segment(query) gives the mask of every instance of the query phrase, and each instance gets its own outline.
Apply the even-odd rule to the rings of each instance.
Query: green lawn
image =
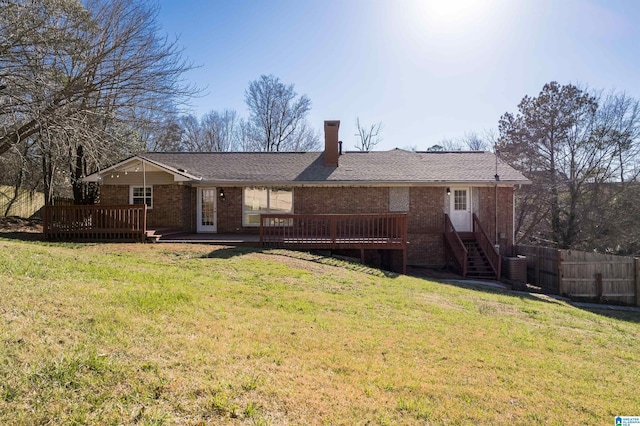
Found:
[[[612,424],[615,415],[640,415],[640,314],[625,312],[589,312],[561,302],[460,287],[410,277],[389,275],[354,265],[283,252],[262,253],[200,245],[82,244],[50,244],[0,239],[0,424],[246,424],[250,425],[311,424]]]

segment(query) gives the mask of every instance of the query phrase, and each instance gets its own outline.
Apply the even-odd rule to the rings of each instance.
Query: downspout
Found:
[[[514,250],[516,245],[515,242],[515,218],[516,208],[515,204],[516,200],[515,193],[515,187],[512,187],[512,250]],[[517,254],[517,252],[513,251],[512,254]]]
[[[146,205],[146,173],[145,162],[142,160],[141,159],[143,171],[143,194],[144,198],[143,199]]]
[[[500,179],[498,172],[498,158],[499,152],[496,148],[495,153],[495,176],[494,174],[495,182],[495,207],[494,211],[495,223],[495,247],[500,254],[499,246],[500,246],[499,242],[498,223],[498,183]]]
[[[498,185],[496,181],[495,186],[495,236],[496,246],[499,246],[499,242],[498,221]]]

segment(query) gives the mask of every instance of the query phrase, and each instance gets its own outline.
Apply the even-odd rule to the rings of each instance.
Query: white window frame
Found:
[[[142,197],[138,196],[135,197],[136,198],[141,198],[145,200],[145,204],[148,197],[149,200],[149,204],[147,206],[148,209],[153,209],[153,187],[152,185],[148,185],[145,187],[141,185],[131,185],[130,187],[129,202],[132,206],[134,204],[134,194],[134,190],[138,188],[143,188],[143,191],[146,195],[146,188],[150,188],[150,194],[149,196],[143,195]]]
[[[247,214],[258,214],[256,215],[274,213],[290,214],[294,214],[294,188],[285,187],[281,188],[273,188],[265,187],[253,186],[251,187],[243,187],[242,196],[242,223],[243,227],[258,227],[261,225],[258,223],[246,223],[246,218]],[[257,210],[245,211],[245,194],[247,189],[262,189],[267,190],[267,210]],[[270,209],[271,191],[275,189],[276,190],[286,190],[291,192],[292,201],[291,210],[292,211],[286,212],[281,211],[273,212]]]

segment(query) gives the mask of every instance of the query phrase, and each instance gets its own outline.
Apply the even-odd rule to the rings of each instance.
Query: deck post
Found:
[[[636,257],[634,260],[635,284],[636,290],[636,306],[640,306],[640,258]]]
[[[407,273],[407,249],[406,244],[402,251],[403,255],[403,263],[402,268],[403,272],[402,272],[405,276]]]
[[[144,207],[142,211],[142,232],[141,241],[145,241],[146,239],[146,234],[147,228],[146,230],[147,210],[147,206],[145,201],[144,206]]]
[[[336,249],[337,229],[337,217],[332,215],[331,217],[330,215],[330,233],[331,245],[332,249]]]
[[[264,240],[263,235],[264,231],[263,226],[264,228],[264,221],[261,213],[260,217],[259,236],[260,244],[262,247]]]

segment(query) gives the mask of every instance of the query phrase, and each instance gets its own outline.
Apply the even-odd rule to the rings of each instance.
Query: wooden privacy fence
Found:
[[[92,205],[87,206],[79,205],[63,206],[45,206],[43,217],[43,231],[46,239],[70,240],[127,240],[144,241],[146,234],[146,205],[126,205],[114,206]]]
[[[29,218],[37,214],[40,209],[44,206],[44,194],[41,192],[32,191],[20,189],[16,193],[14,188],[9,186],[0,186],[0,216],[14,216],[18,216],[24,218]]]
[[[527,246],[517,246],[518,255],[525,255],[527,259],[527,270],[528,282],[539,286],[546,292],[565,295],[570,297],[620,303],[640,306],[640,259],[636,258],[571,250],[562,250],[547,248]]]

